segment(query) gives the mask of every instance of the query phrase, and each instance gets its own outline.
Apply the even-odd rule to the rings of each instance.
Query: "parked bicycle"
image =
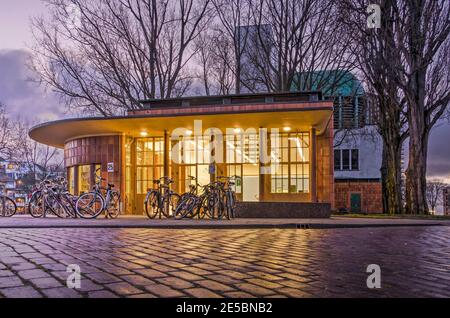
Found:
[[[63,184],[66,180],[62,178],[54,180],[50,180],[47,176],[44,180],[36,185],[35,189],[31,195],[28,207],[28,211],[30,215],[36,218],[45,217],[49,214],[52,214],[60,218],[73,217],[75,216],[75,212],[67,208],[65,201],[66,197],[63,193],[66,191]]]
[[[121,211],[120,192],[113,189],[115,184],[108,183],[106,189],[101,186],[102,181],[107,181],[97,174],[101,169],[96,169],[95,176],[96,182],[92,191],[82,194],[77,200],[75,205],[76,211],[80,217],[88,219],[96,218],[103,212],[105,212],[105,218],[117,218]]]
[[[64,178],[60,178],[56,181],[58,181],[59,187],[58,186],[59,191],[57,192],[57,196],[60,201],[65,208],[68,215],[68,217],[72,217],[75,218],[79,217],[79,216],[76,210],[76,202],[78,199],[78,197],[70,193],[67,189],[68,181]]]
[[[211,217],[207,204],[207,197],[209,193],[209,185],[204,186],[198,183],[198,181],[194,176],[189,176],[189,181],[194,182],[194,184],[189,185],[190,191],[182,195],[180,202],[178,206],[175,211],[174,216],[175,219],[190,218],[196,218],[202,219],[206,217],[206,216]],[[202,194],[198,195],[200,188]]]
[[[12,217],[17,211],[17,207],[15,203],[11,198],[7,197],[4,193],[4,186],[0,187],[0,216],[5,217]]]
[[[221,199],[223,203],[220,205],[224,207],[224,216],[228,219],[232,219],[236,217],[236,211],[237,201],[236,194],[233,188],[236,184],[236,182],[241,178],[238,176],[233,176],[229,177],[218,177],[219,180],[225,180],[220,186],[221,194]]]
[[[163,177],[152,182],[157,186],[157,189],[149,189],[144,202],[145,210],[147,215],[151,220],[159,216],[160,220],[163,216],[170,219],[172,217],[177,207],[180,200],[180,195],[179,195],[170,189],[170,185],[174,183],[172,179],[168,177]]]
[[[190,185],[190,191],[186,193],[182,196],[178,207],[175,212],[174,219],[192,218],[196,217],[200,219],[206,218],[217,219],[230,219],[235,217],[236,197],[235,193],[232,188],[235,184],[235,179],[238,177],[218,177],[219,181],[213,182],[207,185],[203,186],[199,184],[196,178],[189,176],[190,180],[195,182],[195,185]],[[198,196],[199,188],[201,193]]]

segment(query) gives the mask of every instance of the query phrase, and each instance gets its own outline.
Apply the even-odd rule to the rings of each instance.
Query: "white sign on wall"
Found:
[[[114,172],[114,164],[115,163],[111,162],[107,164],[107,172],[110,173]]]

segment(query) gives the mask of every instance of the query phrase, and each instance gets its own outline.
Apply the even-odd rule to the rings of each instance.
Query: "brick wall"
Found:
[[[86,137],[70,141],[65,144],[64,152],[65,168],[74,167],[76,169],[81,165],[88,165],[101,164],[101,176],[106,179],[108,183],[112,183],[116,185],[117,189],[122,190],[122,179],[121,144],[122,140],[121,136],[99,136],[95,137]],[[108,172],[108,163],[114,163],[114,172]],[[75,179],[77,174],[75,170]]]
[[[346,209],[350,212],[350,197],[351,193],[361,193],[361,213],[382,213],[382,191],[381,182],[365,181],[351,181],[341,182],[337,181],[334,185],[335,189],[335,200],[334,209],[338,210],[341,209]]]
[[[444,188],[443,194],[444,198],[443,199],[443,203],[444,215],[449,215],[450,217],[450,187],[445,189]]]
[[[320,203],[331,203],[333,210],[334,208],[334,162],[333,139],[333,120],[331,117],[329,125],[323,135],[317,137],[316,161],[317,173],[316,179],[317,181],[317,201]]]

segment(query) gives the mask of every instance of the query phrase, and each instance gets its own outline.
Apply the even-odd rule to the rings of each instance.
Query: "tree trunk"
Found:
[[[383,198],[383,213],[388,214],[401,214],[404,212],[402,204],[401,172],[401,142],[398,142],[400,136],[396,136],[385,134],[383,144],[383,157],[381,171]]]
[[[417,131],[417,127],[410,126],[411,133],[409,145],[409,159],[408,168],[406,174],[407,178],[406,183],[406,212],[409,214],[428,214],[428,209],[426,197],[426,175],[427,155],[428,133],[419,134]]]
[[[423,64],[421,57],[417,54],[412,54],[411,68],[416,71],[411,75],[411,79],[408,84],[407,98],[408,102],[408,122],[410,139],[409,140],[409,159],[408,168],[406,174],[407,178],[406,185],[406,212],[409,214],[428,214],[428,209],[426,197],[426,178],[427,164],[428,132],[426,121],[425,101],[426,93],[426,70],[421,67]]]

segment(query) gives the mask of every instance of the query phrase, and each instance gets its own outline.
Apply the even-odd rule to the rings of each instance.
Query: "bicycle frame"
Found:
[[[177,202],[180,200],[179,195],[170,189],[170,185],[174,181],[169,177],[165,176],[153,181],[153,183],[157,185],[157,189],[148,189],[148,191],[144,203],[145,207],[145,211],[148,217],[152,219],[159,215],[159,219],[162,219],[163,214],[167,218],[172,217],[171,213],[175,212],[170,210],[171,206],[174,208],[174,206],[172,206],[174,197],[178,198]],[[149,208],[149,203],[151,205]]]

